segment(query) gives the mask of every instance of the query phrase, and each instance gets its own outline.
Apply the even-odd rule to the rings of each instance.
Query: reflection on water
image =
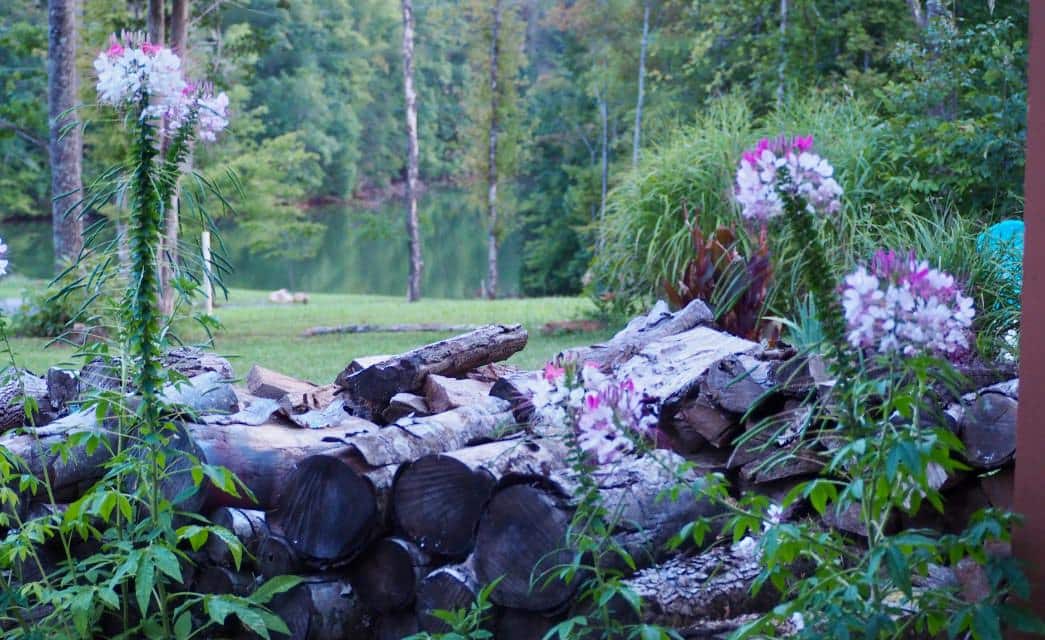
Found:
[[[234,223],[223,224],[223,236],[233,272],[225,277],[226,286],[268,290],[287,288],[311,292],[405,295],[408,270],[408,251],[402,202],[395,199],[374,210],[355,209],[348,205],[337,205],[314,211],[314,218],[328,226],[320,249],[314,258],[294,260],[252,254],[243,235],[237,234]],[[477,296],[486,273],[486,236],[483,216],[463,192],[452,190],[429,190],[419,202],[425,265],[422,290],[427,297],[464,298]],[[17,272],[32,277],[49,277],[53,256],[49,223],[42,222],[6,224],[0,234],[8,242],[13,266]],[[502,244],[499,268],[501,297],[517,295],[519,290],[520,244],[516,234],[509,234]]]

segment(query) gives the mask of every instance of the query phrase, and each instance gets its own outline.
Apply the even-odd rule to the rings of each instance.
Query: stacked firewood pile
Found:
[[[210,487],[180,505],[232,530],[249,553],[238,568],[224,542],[212,538],[185,571],[190,588],[205,592],[249,593],[261,580],[284,574],[304,575],[305,581],[271,603],[297,638],[401,638],[421,630],[446,631],[435,611],[468,608],[482,587],[500,579],[491,596],[496,612],[489,623],[496,639],[537,638],[580,605],[575,598],[579,580],[565,581],[553,572],[575,560],[567,536],[581,482],[571,469],[565,444],[530,399],[540,375],[499,364],[526,346],[527,333],[520,325],[491,325],[399,355],[362,358],[349,363],[331,384],[317,385],[254,366],[245,378],[245,388],[231,386],[232,370],[225,359],[185,348],[170,352],[166,365],[189,379],[165,392],[169,400],[189,407],[177,444],[207,463],[229,467],[253,494],[234,497]],[[714,637],[774,605],[771,589],[754,596],[748,591],[760,568],[756,545],[714,544],[667,553],[667,541],[690,521],[722,515],[723,507],[684,491],[678,500],[664,499],[663,491],[677,481],[696,486],[709,470],[725,473],[737,491],[755,490],[776,498],[821,471],[831,443],[798,444],[811,416],[803,402],[830,387],[816,363],[715,330],[707,307],[698,301],[673,314],[661,303],[603,344],[574,349],[562,354],[631,380],[656,399],[663,440],[653,452],[599,469],[594,481],[615,526],[611,535],[634,558],[634,567],[624,567],[617,556],[597,560],[631,574],[627,583],[644,599],[646,620],[672,626],[688,637]],[[43,379],[26,374],[0,391],[0,444],[25,459],[32,473],[50,480],[59,499],[73,500],[102,474],[105,446],[60,457],[49,446],[81,431],[104,432],[93,410],[77,410],[77,403],[90,389],[117,384],[106,367],[94,362],[78,372],[51,369]],[[959,528],[974,508],[1010,505],[1017,383],[988,370],[976,374],[979,388],[947,408],[953,426],[968,447],[969,475],[940,480],[949,499],[947,512],[896,525]],[[857,520],[837,513],[826,524],[860,538]],[[30,428],[25,426],[19,394],[32,395],[39,409]],[[800,506],[781,516],[795,519],[812,515]],[[686,460],[696,464],[679,479],[675,472]],[[27,514],[42,510],[27,499]]]

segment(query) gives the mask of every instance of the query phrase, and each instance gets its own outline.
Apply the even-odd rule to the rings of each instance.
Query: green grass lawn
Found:
[[[321,383],[332,381],[348,362],[359,356],[397,353],[449,336],[441,333],[379,333],[331,335],[308,338],[299,337],[302,331],[312,326],[346,324],[443,323],[455,324],[520,323],[531,333],[527,348],[509,361],[513,364],[527,368],[537,368],[565,347],[601,341],[613,334],[612,330],[595,333],[546,336],[539,332],[545,322],[583,318],[592,308],[590,301],[580,298],[543,298],[496,300],[426,300],[411,305],[396,297],[360,295],[313,294],[308,304],[272,304],[267,301],[267,291],[231,290],[230,298],[214,311],[224,328],[215,335],[214,350],[230,358],[241,377],[254,363],[295,376]],[[11,341],[19,364],[39,373],[52,365],[72,362],[73,349],[57,344],[46,348],[46,339],[16,338]],[[22,288],[6,284],[0,288],[0,295],[16,296]],[[197,328],[185,332],[186,341],[201,341],[204,336]]]

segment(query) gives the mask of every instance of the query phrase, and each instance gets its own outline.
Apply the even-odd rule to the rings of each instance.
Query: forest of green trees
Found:
[[[743,100],[753,120],[803,100],[858,109],[877,145],[872,180],[858,187],[899,205],[937,198],[984,220],[1020,213],[1024,130],[1027,2],[1001,0],[421,0],[413,3],[420,183],[463,186],[484,210],[490,203],[490,122],[496,122],[496,239],[513,229],[523,237],[522,293],[531,295],[579,293],[602,241],[598,226],[622,183],[642,173],[645,162],[682,135],[723,99]],[[313,205],[350,199],[379,200],[399,194],[407,173],[403,88],[403,11],[398,0],[196,0],[188,5],[187,58],[231,96],[232,127],[219,145],[196,154],[195,165],[203,174],[234,172],[241,187],[233,202],[241,227],[259,252],[297,252],[324,229]],[[48,3],[43,0],[5,0],[0,10],[0,216],[7,220],[50,215],[52,190],[48,166]],[[76,10],[80,103],[94,103],[90,61],[113,31],[147,28],[146,0],[51,0]],[[84,184],[124,153],[115,126],[84,107]],[[490,76],[497,75],[496,96],[492,101]],[[933,13],[947,12],[947,21],[932,21]],[[497,74],[488,71],[495,51]]]

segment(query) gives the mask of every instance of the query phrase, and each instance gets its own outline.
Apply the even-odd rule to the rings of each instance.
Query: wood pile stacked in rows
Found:
[[[498,364],[525,347],[528,333],[519,325],[491,325],[402,354],[352,360],[330,385],[314,384],[255,366],[246,376],[246,389],[233,388],[228,361],[195,350],[172,351],[167,365],[186,374],[189,382],[167,389],[168,398],[185,406],[179,444],[207,463],[228,467],[250,490],[253,497],[227,495],[210,486],[187,505],[233,532],[249,553],[238,568],[224,543],[213,538],[195,557],[193,589],[245,594],[266,578],[285,574],[305,575],[305,582],[271,603],[297,638],[401,638],[419,630],[442,631],[447,627],[434,611],[469,607],[481,587],[500,579],[491,596],[496,611],[489,623],[497,638],[537,638],[580,605],[574,601],[580,578],[566,582],[556,571],[576,560],[566,538],[580,487],[558,428],[529,401],[539,375]],[[712,637],[773,606],[771,591],[749,594],[760,560],[751,547],[719,543],[667,553],[667,541],[690,521],[722,516],[722,508],[689,489],[673,501],[662,494],[675,482],[698,488],[704,471],[723,472],[739,491],[756,490],[775,498],[821,470],[832,443],[802,438],[811,417],[803,402],[826,387],[816,363],[714,330],[708,308],[699,300],[672,314],[662,302],[603,344],[572,349],[562,355],[632,380],[656,399],[663,440],[655,451],[600,469],[593,479],[613,524],[611,535],[636,561],[630,568],[613,556],[597,560],[629,575],[627,584],[646,600],[645,619],[675,627],[688,637]],[[58,457],[48,446],[80,431],[108,432],[91,411],[80,411],[77,404],[90,387],[112,388],[112,372],[95,362],[79,372],[52,370],[43,378],[24,373],[0,391],[0,445],[27,459],[31,473],[51,478],[61,499],[72,500],[101,476],[105,447]],[[910,524],[953,530],[979,505],[1007,506],[1010,501],[1017,384],[1010,382],[985,387],[958,400],[947,411],[977,473],[947,480],[948,515]],[[32,396],[39,410],[26,421],[21,394]],[[841,515],[827,524],[860,535]],[[680,478],[672,472],[687,460],[696,464]],[[800,506],[782,517],[806,517]],[[42,509],[27,500],[27,514]]]

